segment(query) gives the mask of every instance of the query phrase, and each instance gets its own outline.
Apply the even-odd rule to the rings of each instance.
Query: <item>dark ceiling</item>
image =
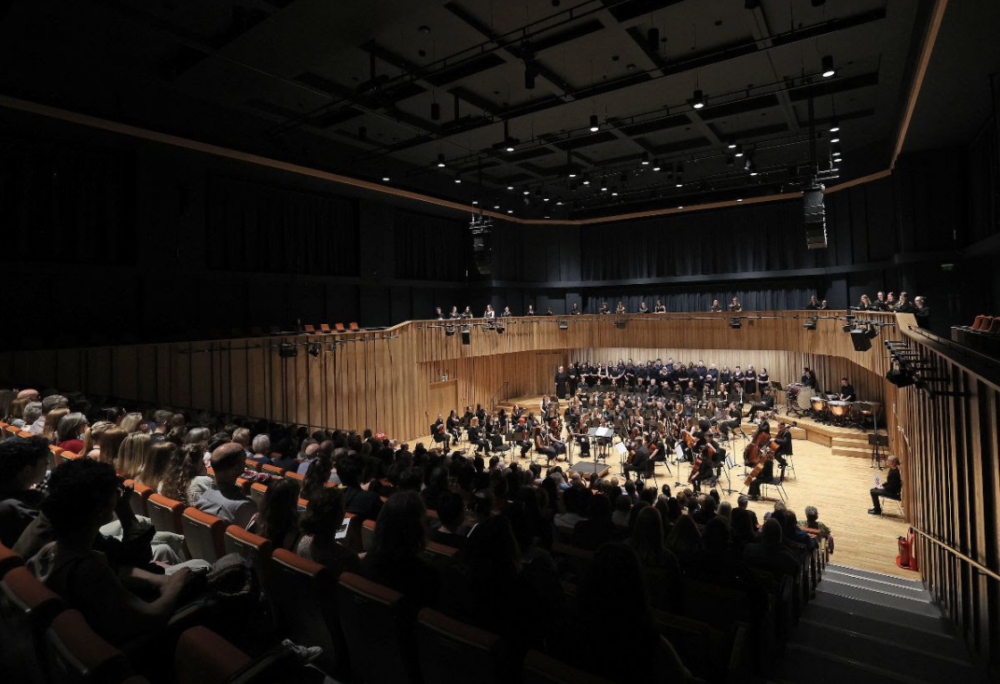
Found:
[[[928,0],[532,0],[370,0],[363,2],[320,0],[108,0],[98,3],[13,1],[0,16],[0,88],[4,93],[370,180],[389,178],[388,184],[526,217],[581,217],[796,190],[815,173],[828,184],[886,168],[929,6]],[[843,163],[831,163],[830,121],[839,120]],[[831,56],[837,73],[822,77],[823,56]],[[695,89],[707,97],[705,108],[692,108]],[[730,143],[742,144],[747,155],[736,159]],[[515,151],[504,151],[505,125]],[[591,115],[598,117],[600,131],[589,131]]]

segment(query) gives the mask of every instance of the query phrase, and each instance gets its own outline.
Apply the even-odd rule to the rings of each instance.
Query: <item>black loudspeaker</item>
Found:
[[[462,345],[469,345],[471,341],[471,330],[461,330]]]
[[[491,274],[491,239],[489,233],[482,233],[477,235],[473,235],[473,250],[474,258],[477,270],[480,274],[487,275]]]
[[[821,249],[828,247],[826,231],[824,197],[822,188],[813,188],[803,191],[803,215],[808,249]]]
[[[852,329],[850,333],[853,346],[856,351],[869,351],[871,348],[871,340],[865,333],[865,329]]]

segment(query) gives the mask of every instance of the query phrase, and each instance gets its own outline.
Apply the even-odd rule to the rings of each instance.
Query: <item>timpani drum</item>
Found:
[[[787,392],[790,397],[797,397],[802,389],[803,385],[800,383],[790,383],[787,387]]]
[[[813,396],[810,400],[810,407],[814,413],[818,414],[824,411],[827,407],[827,400],[819,396]]]
[[[865,402],[859,401],[854,403],[852,410],[853,415],[858,422],[873,420],[881,413],[882,406],[880,402],[870,401]]]
[[[853,402],[837,401],[831,401],[827,403],[832,417],[839,420],[844,420],[849,416]]]

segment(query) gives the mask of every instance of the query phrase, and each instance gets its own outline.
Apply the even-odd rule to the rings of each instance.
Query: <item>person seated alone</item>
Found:
[[[870,493],[873,504],[872,508],[868,510],[868,513],[874,515],[881,515],[882,511],[880,501],[880,497],[884,497],[900,501],[902,484],[899,468],[899,459],[895,456],[890,456],[887,462],[889,469],[886,481],[879,486],[871,489]]]
[[[257,512],[257,504],[245,495],[237,484],[237,479],[243,474],[245,467],[245,450],[240,444],[231,442],[218,447],[212,452],[211,465],[215,474],[215,483],[198,498],[193,504],[195,508],[239,526],[245,529]]]

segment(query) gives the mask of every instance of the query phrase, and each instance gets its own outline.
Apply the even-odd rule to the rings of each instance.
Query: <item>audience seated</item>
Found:
[[[198,509],[244,528],[246,528],[257,511],[256,504],[245,494],[235,482],[244,472],[245,452],[239,444],[229,443],[219,447],[212,453],[211,461],[215,476],[215,482],[192,504]]]
[[[306,511],[300,518],[299,525],[302,532],[296,551],[299,555],[328,567],[352,572],[356,571],[359,561],[357,553],[340,542],[337,537],[345,518],[342,489],[327,488],[310,499]]]
[[[31,522],[39,515],[39,508],[45,497],[45,493],[35,487],[45,479],[49,447],[42,437],[31,437],[26,439],[8,439],[0,444],[0,543],[9,548],[14,546],[18,539]]]
[[[271,541],[275,549],[281,548],[292,551],[297,549],[300,534],[298,504],[301,487],[298,481],[291,479],[279,479],[268,487],[260,510],[248,526],[249,530]]]

